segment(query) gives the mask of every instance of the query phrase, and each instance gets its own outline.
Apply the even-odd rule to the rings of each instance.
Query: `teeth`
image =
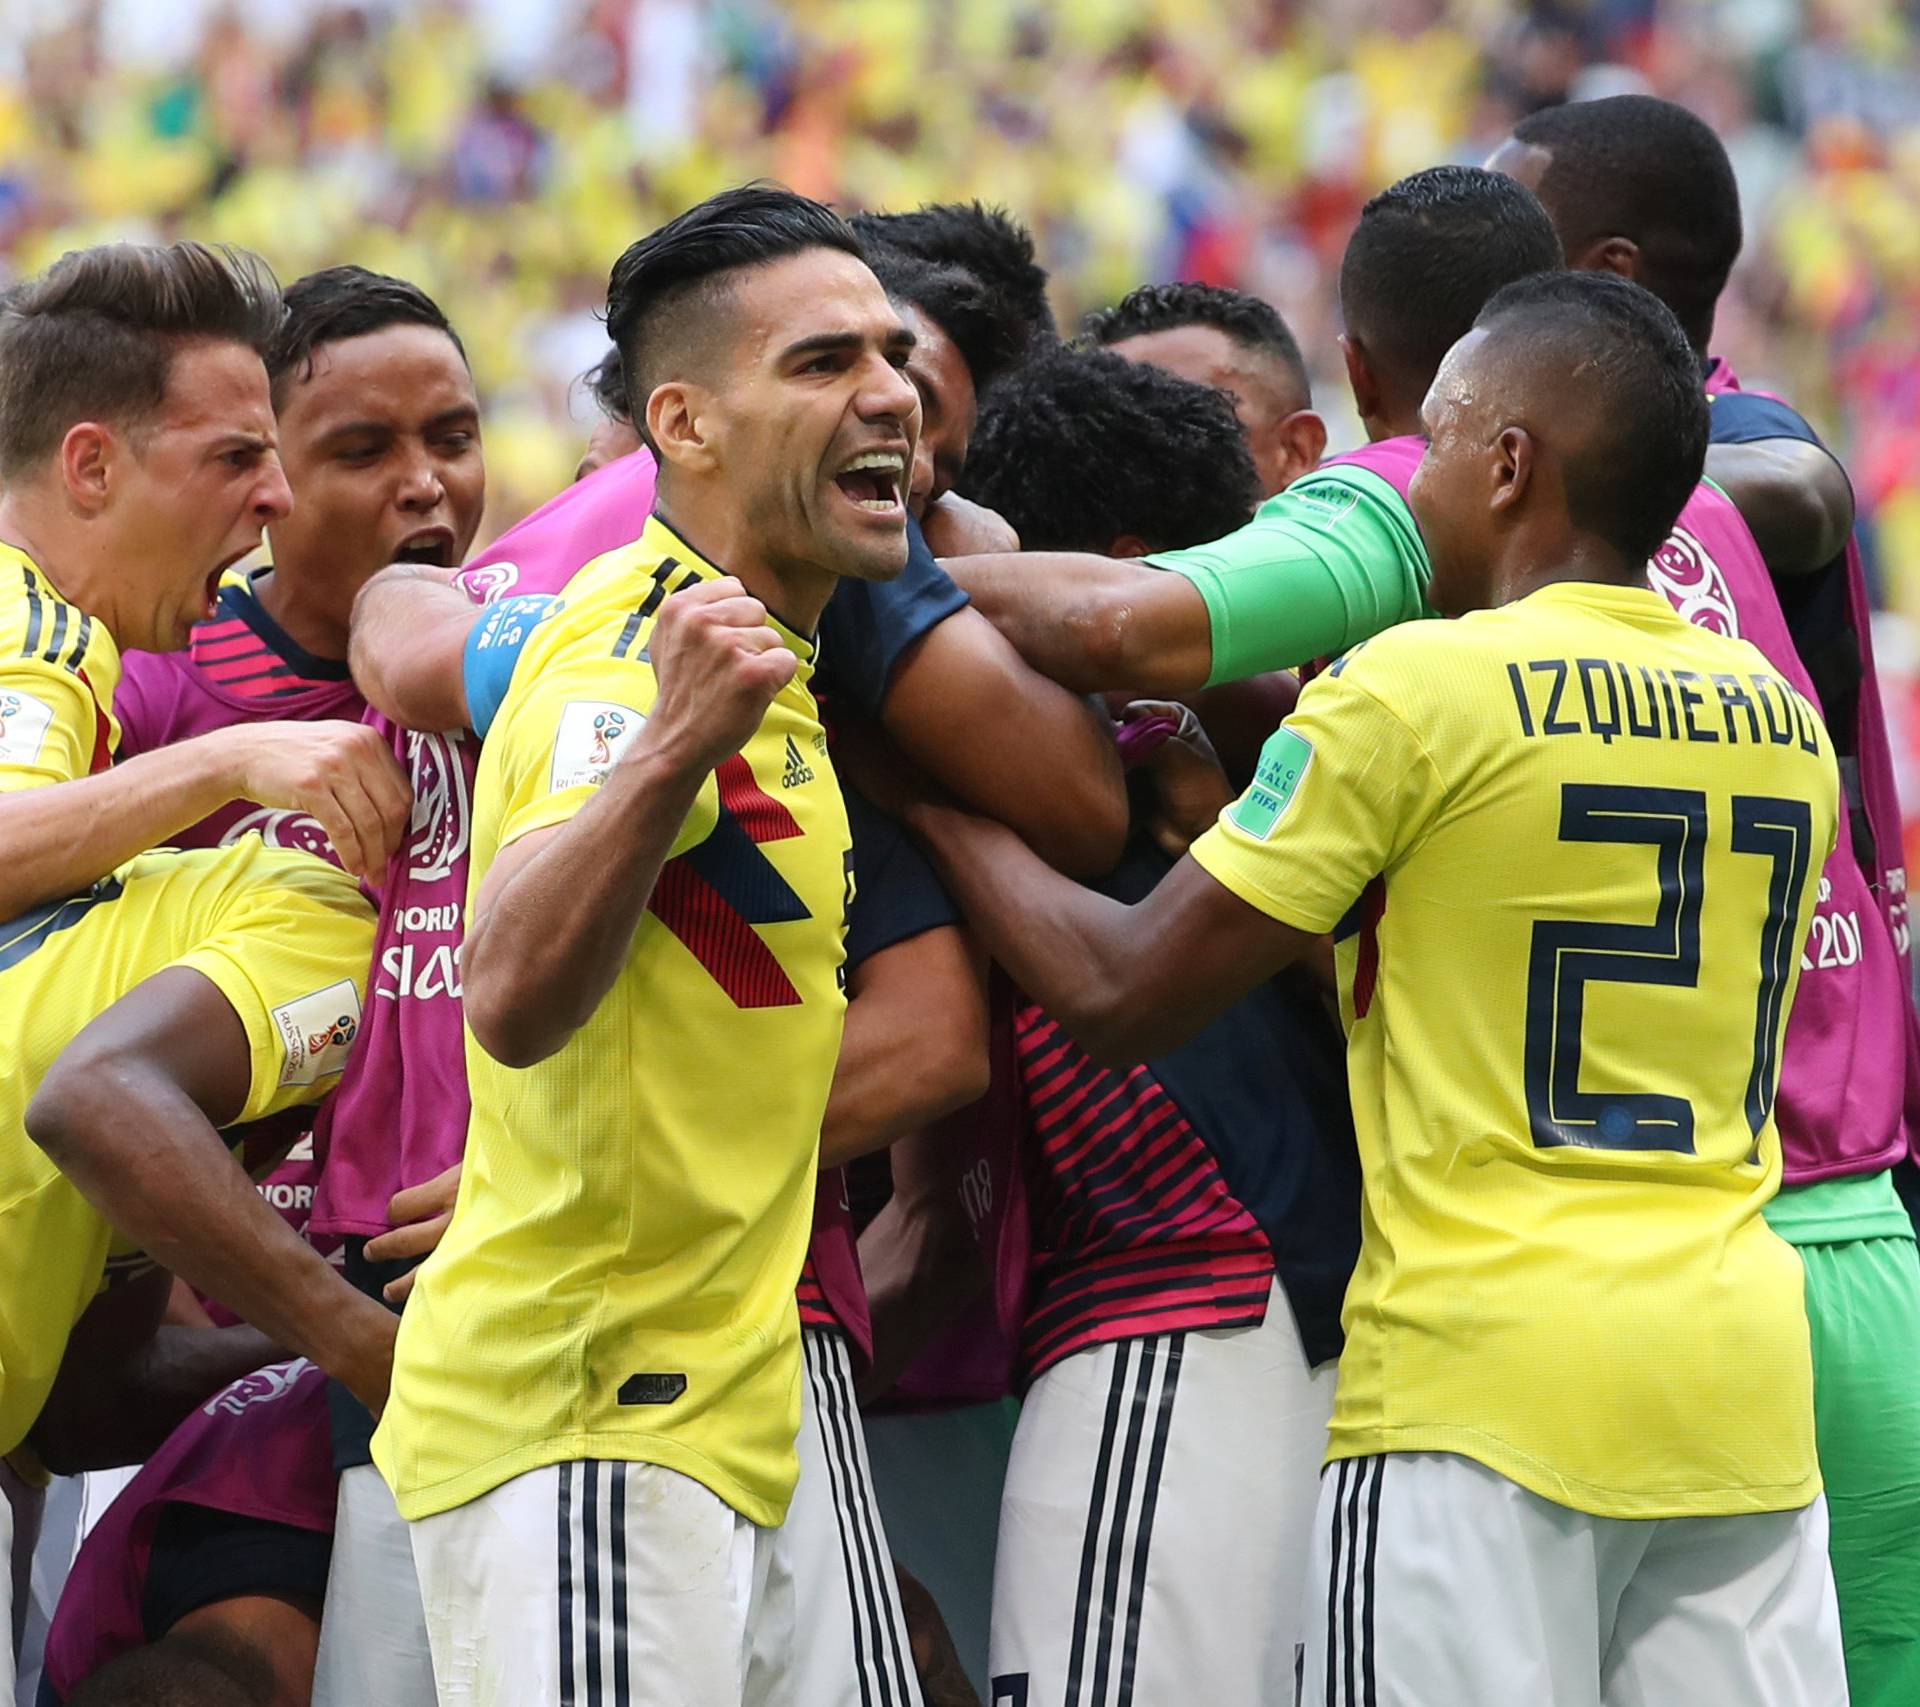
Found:
[[[840,472],[846,473],[869,469],[878,469],[887,471],[898,477],[904,472],[904,459],[899,453],[874,451],[860,455],[848,462]]]

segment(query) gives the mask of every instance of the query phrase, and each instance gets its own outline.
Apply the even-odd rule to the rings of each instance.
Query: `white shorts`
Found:
[[[460,1506],[409,1525],[441,1707],[738,1707],[772,1697],[792,1634],[791,1582],[778,1572],[771,1537],[691,1478],[650,1463],[584,1460],[529,1471]],[[750,1647],[772,1667],[767,1685],[749,1685]]]
[[[797,1442],[801,1468],[793,1503],[774,1543],[794,1587],[794,1637],[784,1700],[794,1707],[921,1707],[921,1693],[910,1650],[892,1558],[877,1507],[854,1394],[850,1353],[845,1336],[836,1330],[810,1327],[803,1330],[805,1373],[802,1426]],[[756,1669],[774,1670],[771,1657],[763,1655],[756,1631]]]
[[[340,1475],[335,1529],[312,1694],[313,1707],[433,1707],[435,1692],[427,1631],[408,1527],[378,1469],[370,1463],[349,1468]]]
[[[1825,1500],[1795,1511],[1726,1517],[1631,1520],[1593,1517],[1547,1501],[1469,1458],[1408,1452],[1335,1462],[1323,1474],[1303,1621],[1305,1640],[1299,1701],[1311,1707],[1508,1707],[1845,1707],[1848,1698],[1836,1601],[1828,1560]]]
[[[1291,1701],[1300,1601],[1336,1366],[1308,1367],[1287,1300],[1276,1286],[1259,1327],[1157,1334],[1088,1348],[1053,1365],[1032,1385],[1020,1418],[1003,1500],[994,1589],[992,1640],[993,1703],[1047,1707],[1153,1707],[1190,1702],[1222,1707]]]

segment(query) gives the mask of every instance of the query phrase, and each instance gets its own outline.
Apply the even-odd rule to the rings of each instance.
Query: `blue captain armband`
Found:
[[[464,684],[470,728],[484,739],[507,694],[520,653],[536,627],[563,603],[558,595],[529,593],[506,598],[487,607],[467,638],[464,650]]]

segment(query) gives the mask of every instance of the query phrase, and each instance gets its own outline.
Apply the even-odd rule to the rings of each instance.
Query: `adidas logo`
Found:
[[[782,779],[782,788],[789,789],[814,781],[815,772],[806,762],[793,738],[789,736],[786,740],[786,756]]]

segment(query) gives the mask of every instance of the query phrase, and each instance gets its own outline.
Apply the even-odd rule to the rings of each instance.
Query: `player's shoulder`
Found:
[[[74,675],[100,663],[103,654],[112,653],[117,666],[117,651],[104,626],[65,599],[43,573],[16,552],[0,552],[0,671],[11,665],[41,666]]]

